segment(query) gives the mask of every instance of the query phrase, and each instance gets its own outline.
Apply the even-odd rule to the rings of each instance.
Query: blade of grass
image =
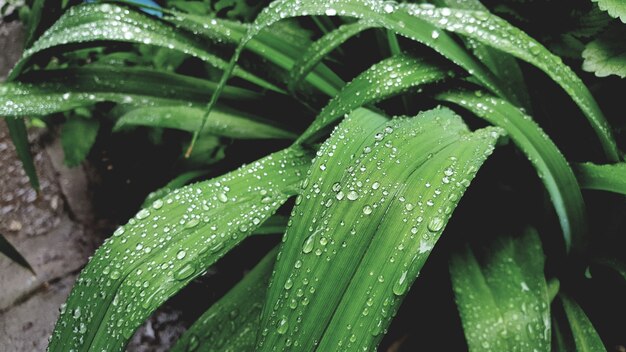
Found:
[[[591,93],[579,77],[557,56],[551,53],[543,46],[524,32],[498,17],[487,12],[482,11],[464,10],[445,8],[435,8],[431,6],[410,4],[401,5],[410,15],[447,31],[457,33],[476,40],[484,44],[512,55],[535,66],[543,71],[565,90],[584,113],[599,139],[604,150],[606,158],[611,161],[619,160],[618,150],[610,127]]]
[[[297,140],[301,142],[313,139],[318,135],[321,130],[335,122],[346,114],[359,107],[378,102],[384,99],[407,91],[412,88],[442,80],[450,75],[450,71],[438,64],[406,55],[398,55],[386,59],[372,66],[346,85],[323,109],[309,127]]]
[[[29,179],[31,186],[38,192],[40,186],[36,170],[30,149],[26,126],[23,118],[18,118],[0,111],[0,115],[7,116],[5,119],[11,139],[16,150],[18,157],[22,163],[23,168]]]
[[[358,109],[342,122],[320,149],[298,199],[276,264],[264,310],[257,347],[258,351],[293,349],[328,351],[373,350],[382,338],[384,331],[441,233],[460,197],[484,160],[492,150],[499,131],[493,129],[470,133],[460,119],[447,109],[437,109],[412,118],[400,118],[389,121],[378,115],[363,109]]]
[[[20,77],[20,81],[11,82],[0,85],[0,115],[11,116],[45,115],[105,101],[128,104],[151,105],[185,105],[192,103],[200,106],[206,103],[206,93],[215,90],[216,84],[210,81],[187,76],[139,68],[109,67],[82,67],[65,69],[34,71]],[[232,87],[224,87],[224,97],[230,99],[245,100],[260,99],[260,95],[242,88]],[[162,84],[168,84],[165,89]]]
[[[560,293],[559,296],[567,317],[576,347],[576,351],[581,352],[606,352],[606,349],[600,337],[589,319],[582,309],[574,300],[564,293]]]
[[[482,250],[485,258],[479,262],[474,252],[469,246],[465,246],[464,250],[454,254],[450,261],[450,272],[455,298],[470,351],[550,351],[551,341],[550,304],[547,285],[544,275],[544,256],[538,234],[530,228],[520,238],[502,237]]]
[[[164,186],[150,193],[146,198],[140,207],[145,208],[151,205],[155,201],[164,197],[176,189],[180,188],[192,181],[208,174],[210,172],[207,170],[193,170],[195,171],[190,171],[180,174],[170,181]]]
[[[0,234],[0,252],[14,262],[26,269],[29,270],[32,274],[36,276],[36,274],[34,270],[30,264],[23,256],[4,236],[5,235]]]
[[[559,219],[567,249],[573,247],[581,251],[584,247],[584,236],[586,232],[586,211],[581,191],[573,171],[567,161],[558,148],[539,126],[527,115],[518,108],[503,100],[490,96],[483,92],[455,91],[438,94],[438,99],[456,104],[469,110],[481,118],[505,130],[534,166],[550,197]]]
[[[575,165],[576,176],[580,184],[583,189],[602,190],[626,195],[626,163],[622,163],[602,165],[598,165],[591,163],[581,163]]]
[[[231,138],[250,139],[293,139],[297,137],[294,133],[272,125],[271,121],[265,121],[261,118],[226,108],[217,108],[212,110],[202,132]],[[129,126],[145,126],[170,128],[193,132],[199,130],[205,110],[201,108],[182,106],[161,106],[134,109],[123,115],[116,123],[114,130],[119,130]]]
[[[255,267],[224,296],[199,317],[193,325],[184,333],[170,352],[186,352],[190,351],[203,352],[213,351],[218,352],[237,352],[252,351],[254,347],[260,316],[268,285],[278,250],[277,247],[268,253]]]
[[[293,147],[271,155],[218,178],[181,188],[141,210],[124,226],[119,229],[97,251],[81,274],[62,310],[50,342],[49,351],[121,351],[137,327],[158,307],[249,235],[279,208],[293,193],[294,185],[300,182],[309,164],[309,156],[300,149]]]

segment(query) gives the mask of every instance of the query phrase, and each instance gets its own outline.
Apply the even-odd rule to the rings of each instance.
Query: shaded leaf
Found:
[[[210,307],[181,337],[170,352],[185,352],[190,351],[205,352],[209,351],[224,352],[238,352],[254,350],[255,340],[261,313],[266,294],[267,288],[278,250],[276,248],[270,252],[224,296]]]
[[[211,111],[202,132],[226,137],[246,139],[265,139],[269,138],[296,139],[296,134],[274,126],[268,121],[264,121],[257,117],[227,108],[216,108]],[[205,112],[202,108],[183,106],[159,106],[134,109],[120,117],[115,126],[116,130],[129,126],[145,126],[170,128],[193,132],[199,129]]]
[[[597,3],[600,9],[609,13],[609,15],[615,18],[620,18],[623,23],[626,23],[626,3],[621,0],[591,0]]]
[[[482,163],[491,152],[499,134],[498,129],[488,129],[470,133],[457,116],[447,109],[437,109],[421,114],[415,118],[398,118],[390,121],[365,109],[358,109],[342,122],[320,149],[296,203],[275,268],[263,313],[257,351],[292,349],[327,351],[373,350],[383,337],[386,328],[438,239],[459,199]]]
[[[455,298],[470,351],[550,351],[551,341],[550,304],[544,272],[544,256],[539,237],[535,230],[529,229],[519,238],[507,237],[498,238],[496,242],[481,251],[486,258],[479,262],[475,253],[468,245],[460,252],[452,256],[450,262],[450,271]]]
[[[626,43],[623,41],[626,36],[626,28],[622,25],[618,25],[610,28],[587,45],[582,53],[583,60],[583,68],[585,71],[592,72],[598,77],[605,77],[611,75],[615,75],[625,79],[626,75]]]
[[[626,163],[622,163],[602,165],[598,165],[591,163],[583,163],[581,164],[577,164],[575,168],[577,177],[581,187],[585,189],[602,190],[626,195]]]
[[[96,139],[100,124],[97,119],[75,118],[71,118],[63,124],[61,131],[61,142],[64,153],[64,160],[65,164],[71,167],[77,166],[81,164],[87,156]]]
[[[294,185],[300,182],[309,164],[309,156],[300,149],[291,148],[271,155],[220,177],[181,188],[141,210],[98,249],[79,277],[62,311],[49,344],[49,351],[86,350],[121,351],[138,326],[159,306],[243,240],[280,207],[294,191]]]
[[[596,352],[607,351],[600,337],[593,326],[591,322],[582,309],[574,300],[564,293],[560,293],[559,296],[566,314],[576,347],[577,352]]]
[[[16,150],[16,152],[29,179],[31,186],[37,191],[39,191],[39,181],[31,152],[25,123],[23,119],[10,116],[7,116],[5,119],[11,139]],[[8,114],[4,114],[0,111],[0,115],[10,115]]]

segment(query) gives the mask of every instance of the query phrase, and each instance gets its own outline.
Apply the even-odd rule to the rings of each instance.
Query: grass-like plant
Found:
[[[36,173],[29,155],[24,117],[60,116],[66,160],[75,165],[85,158],[105,120],[115,120],[115,132],[141,127],[182,130],[194,135],[184,153],[226,174],[180,188],[203,172],[184,173],[165,189],[152,194],[138,213],[104,242],[82,272],[61,314],[49,344],[49,351],[121,351],[136,329],[161,305],[251,235],[281,232],[283,241],[184,334],[173,351],[356,351],[376,349],[432,251],[449,262],[449,274],[466,341],[470,351],[606,351],[601,335],[614,344],[619,325],[599,334],[575,299],[585,277],[608,268],[620,274],[609,278],[624,291],[623,240],[612,235],[623,230],[623,198],[590,191],[587,208],[581,188],[626,194],[626,171],[614,134],[623,120],[608,122],[586,83],[561,59],[584,56],[584,70],[624,77],[623,43],[613,39],[625,32],[622,24],[608,16],[625,18],[626,10],[618,1],[589,2],[572,29],[560,33],[551,50],[489,9],[526,24],[527,18],[509,1],[437,0],[434,4],[372,0],[278,0],[266,6],[249,6],[243,1],[217,9],[199,1],[167,1],[162,8],[151,2],[54,3],[35,0],[30,12],[30,45],[0,90],[0,115],[4,115],[33,186],[37,188]],[[479,183],[477,209],[460,206],[466,214],[452,233],[468,235],[437,251],[437,243],[469,185],[497,146],[503,152],[488,166],[489,182]],[[266,156],[233,170],[209,158],[224,140],[254,139]],[[42,19],[42,11],[63,14],[49,27]],[[528,163],[537,172],[517,175]],[[291,208],[289,218],[275,215]],[[518,201],[517,214],[506,213]],[[250,160],[228,155],[237,163]],[[601,300],[602,293],[591,290],[591,295]],[[269,148],[261,139],[275,140]],[[622,308],[620,299],[609,303]],[[533,2],[533,8],[549,8]]]

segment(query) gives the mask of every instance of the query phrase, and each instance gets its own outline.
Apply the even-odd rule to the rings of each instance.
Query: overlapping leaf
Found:
[[[490,97],[479,91],[475,92],[458,91],[439,94],[439,99],[457,104],[471,111],[475,114],[491,123],[504,129],[515,143],[524,153],[536,169],[537,173],[549,193],[560,222],[566,245],[569,249],[573,242],[577,249],[581,249],[582,239],[586,229],[586,214],[585,207],[581,192],[575,176],[565,157],[561,154],[558,148],[539,126],[527,115],[511,104],[501,99]]]
[[[609,13],[609,15],[615,18],[620,18],[623,23],[626,23],[626,3],[620,0],[591,0],[597,3],[600,9]]]
[[[567,295],[562,293],[559,295],[563,305],[575,344],[577,352],[606,352],[606,349],[600,337],[589,319],[580,306],[571,298]]]
[[[161,304],[244,239],[285,202],[304,175],[309,163],[309,157],[301,150],[294,147],[271,155],[218,178],[179,189],[138,212],[126,225],[120,228],[97,251],[81,274],[62,311],[49,345],[49,351],[88,350],[122,351],[126,342],[141,323]]]
[[[171,352],[185,352],[189,351],[206,352],[210,351],[221,352],[234,352],[253,351],[261,312],[265,300],[267,288],[275,261],[277,252],[277,248],[266,255],[258,265],[251,271],[234,287],[208,310],[189,328],[172,349]]]
[[[544,275],[544,256],[539,237],[534,230],[527,230],[520,238],[502,237],[482,252],[486,258],[481,261],[477,260],[475,252],[468,246],[451,257],[450,270],[455,298],[470,351],[550,351],[551,340],[550,303],[546,281]]]
[[[288,349],[330,351],[371,350],[379,343],[389,322],[439,237],[461,196],[482,163],[491,152],[499,133],[499,129],[487,129],[470,133],[460,119],[447,109],[436,109],[412,118],[399,118],[390,121],[367,110],[358,109],[339,126],[319,150],[308,177],[303,184],[304,191],[297,200],[277,263],[265,306],[257,349],[263,351]]]

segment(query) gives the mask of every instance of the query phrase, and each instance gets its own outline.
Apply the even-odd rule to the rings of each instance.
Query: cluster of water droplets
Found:
[[[67,311],[62,314],[50,344],[59,344],[67,348],[76,348],[90,343],[93,349],[118,350],[146,317],[163,302],[245,238],[277,209],[288,197],[286,190],[299,182],[308,165],[308,159],[301,150],[293,148],[274,154],[216,179],[178,189],[141,210],[100,247],[81,274],[68,300]]]

